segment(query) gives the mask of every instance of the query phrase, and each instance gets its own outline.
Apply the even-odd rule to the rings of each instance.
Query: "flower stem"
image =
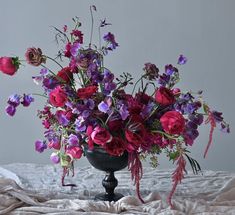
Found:
[[[91,46],[92,41],[93,33],[94,19],[92,10],[92,6],[90,6],[90,10],[91,20],[92,24],[91,22],[91,31],[90,38],[89,49]]]
[[[45,57],[53,61],[54,62],[63,69],[63,66],[56,61],[56,60],[50,57],[45,55]]]

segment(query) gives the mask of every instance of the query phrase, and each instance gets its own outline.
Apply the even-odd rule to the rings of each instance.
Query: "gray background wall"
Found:
[[[124,72],[129,72],[136,76],[142,72],[143,64],[150,61],[156,63],[162,70],[165,64],[176,62],[178,56],[182,53],[188,57],[189,61],[181,70],[181,76],[182,80],[179,86],[186,90],[190,89],[195,90],[204,89],[204,98],[214,107],[218,110],[223,110],[225,118],[230,122],[232,134],[228,135],[215,131],[214,142],[206,160],[201,157],[207,144],[209,128],[204,126],[200,131],[201,136],[197,140],[191,149],[193,157],[197,158],[204,169],[235,171],[234,159],[235,147],[234,139],[235,113],[234,91],[235,65],[235,23],[235,1],[231,0],[200,0],[195,1],[183,0],[172,1],[168,0],[154,0],[142,1],[138,0],[114,1],[107,0],[99,1],[72,0],[68,1],[56,0],[39,1],[35,0],[8,1],[0,0],[0,56],[15,55],[23,56],[27,47],[41,47],[44,53],[54,56],[57,50],[51,25],[61,27],[65,24],[72,25],[71,18],[79,15],[83,24],[82,28],[87,42],[89,37],[90,27],[89,5],[96,4],[98,11],[95,15],[97,20],[106,17],[113,25],[106,29],[114,32],[120,47],[108,56],[105,61],[106,65],[116,74]],[[5,115],[4,110],[8,95],[16,92],[20,93],[29,92],[40,92],[40,88],[33,84],[31,76],[38,74],[38,69],[28,66],[22,68],[15,77],[8,77],[0,74],[0,164],[19,162],[50,163],[49,157],[50,151],[40,154],[34,151],[34,141],[42,137],[43,129],[39,120],[36,116],[36,111],[43,107],[44,100],[40,98],[29,108],[19,108],[15,117],[11,118]],[[159,168],[168,168],[173,166],[161,155]],[[84,158],[75,165],[88,165]]]

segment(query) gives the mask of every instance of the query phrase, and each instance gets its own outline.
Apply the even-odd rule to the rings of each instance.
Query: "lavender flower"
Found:
[[[50,157],[51,161],[55,164],[59,163],[60,162],[60,158],[58,154],[59,153],[53,152]]]
[[[173,75],[174,72],[178,70],[170,64],[168,65],[166,65],[165,68],[165,73],[170,76]]]
[[[78,117],[75,122],[75,131],[78,132],[84,132],[86,129],[86,125],[84,123],[84,118],[80,117]]]

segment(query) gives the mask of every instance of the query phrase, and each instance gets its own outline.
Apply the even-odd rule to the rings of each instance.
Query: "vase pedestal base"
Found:
[[[110,195],[106,193],[99,193],[101,194],[97,194],[94,199],[94,200],[99,201],[109,201],[109,202],[113,201],[117,201],[123,197],[124,197],[123,195],[119,193],[115,193],[112,195]]]

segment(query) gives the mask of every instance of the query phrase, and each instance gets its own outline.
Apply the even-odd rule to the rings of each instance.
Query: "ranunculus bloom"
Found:
[[[33,48],[28,48],[25,54],[25,56],[27,63],[34,66],[38,66],[41,65],[41,64],[46,62],[46,57],[42,55],[42,52],[40,48],[31,47]]]
[[[93,142],[99,145],[103,145],[102,146],[108,142],[110,142],[112,139],[112,137],[108,130],[105,129],[105,128],[98,126],[96,126],[91,134],[91,138]]]
[[[159,104],[164,105],[170,105],[174,103],[175,102],[175,98],[174,95],[171,90],[168,89],[164,87],[160,87],[160,88],[156,90],[155,97],[156,100]]]
[[[18,58],[6,57],[1,57],[0,60],[0,71],[4,72],[3,73],[11,76],[15,74],[19,67],[20,63],[18,62]]]
[[[59,86],[57,87],[53,90],[50,92],[49,99],[51,104],[56,107],[63,107],[65,104],[67,100],[67,96],[64,90]]]
[[[59,76],[59,82],[61,78],[65,83],[70,84],[73,78],[73,73],[71,71],[70,67],[66,67],[64,68],[57,73],[58,78]]]
[[[80,159],[83,153],[83,151],[81,147],[74,146],[76,147],[72,147],[66,150],[66,154],[70,156],[71,156],[72,159],[76,158],[74,159]]]
[[[105,144],[104,147],[107,152],[111,155],[115,156],[119,156],[122,155],[125,150],[125,145],[124,141],[120,138],[116,137],[114,137],[111,142]]]
[[[97,93],[98,87],[96,86],[89,86],[87,87],[78,89],[77,92],[78,97],[81,99],[87,99],[91,97],[96,91]]]
[[[185,127],[185,120],[182,114],[176,111],[169,111],[165,113],[160,119],[161,124],[163,129],[166,133],[173,134],[181,134],[183,131]]]

